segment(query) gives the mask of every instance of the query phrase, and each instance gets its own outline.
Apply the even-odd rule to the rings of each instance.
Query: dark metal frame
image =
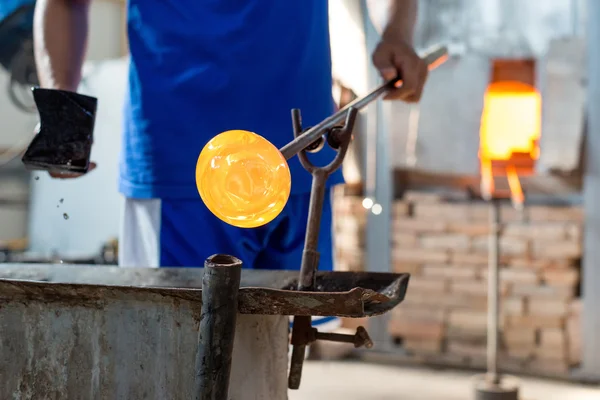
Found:
[[[326,182],[328,177],[341,166],[349,146],[358,110],[364,107],[401,83],[402,76],[396,78],[386,82],[365,96],[354,101],[330,117],[313,127],[303,131],[300,109],[295,109],[291,111],[294,136],[292,141],[279,150],[287,160],[298,154],[300,163],[312,176],[312,183],[305,241],[300,270],[296,290],[300,292],[317,292],[316,277],[320,256],[317,248],[324,200],[326,193]],[[364,327],[359,327],[354,335],[320,333],[311,326],[311,316],[315,314],[303,315],[296,313],[294,319],[291,338],[291,343],[293,347],[288,382],[289,389],[299,389],[307,345],[317,340],[324,340],[353,343],[357,347],[372,347],[373,343]],[[322,148],[325,142],[338,152],[335,157],[327,166],[317,167],[309,161],[306,153],[318,151]],[[445,61],[447,54],[447,48],[439,47],[426,54],[424,58],[427,64],[432,68]],[[211,373],[206,371],[214,365],[197,363],[198,373],[204,376]],[[222,340],[212,341],[207,345],[201,341],[200,348],[223,346]],[[204,393],[213,393],[214,387],[200,386],[203,396],[211,396]],[[227,393],[223,382],[211,382],[211,385],[219,385],[220,392]],[[206,302],[216,302],[219,298],[216,293],[214,299],[207,294]],[[212,337],[202,332],[203,327],[201,324],[200,337]],[[208,324],[204,329],[213,329],[212,325]],[[233,333],[228,339],[233,343]],[[345,121],[343,126],[338,126],[341,121]],[[230,364],[222,367],[226,369],[230,368]],[[200,397],[204,400],[212,397]],[[231,356],[227,359],[231,362]]]

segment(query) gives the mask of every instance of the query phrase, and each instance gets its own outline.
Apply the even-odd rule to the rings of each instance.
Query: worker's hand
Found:
[[[387,94],[384,99],[402,100],[408,102],[417,102],[420,100],[422,93],[428,74],[428,67],[425,61],[418,56],[412,46],[404,41],[384,38],[378,45],[372,56],[372,60],[374,65],[386,81],[395,78],[399,73],[402,77],[402,83],[397,83],[401,86]]]
[[[49,174],[52,178],[59,179],[72,179],[80,177],[85,175],[93,170],[97,167],[97,164],[91,161],[88,170],[89,171],[85,174],[77,173],[56,173],[50,172]]]

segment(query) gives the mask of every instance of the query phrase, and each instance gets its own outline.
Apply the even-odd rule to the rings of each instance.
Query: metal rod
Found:
[[[347,151],[358,111],[350,106],[346,114],[344,126],[339,134],[340,146],[335,157],[328,165],[321,167],[314,166],[302,151],[298,156],[303,167],[312,174],[312,183],[306,233],[299,277],[298,290],[305,291],[314,291],[316,273],[319,263],[318,241],[324,200],[326,193],[326,180],[341,164]],[[295,390],[299,388],[300,384],[305,353],[306,345],[311,342],[311,316],[295,316],[293,325],[291,342],[293,346],[292,357],[288,379],[288,388]],[[296,137],[301,130],[300,110],[292,110],[292,121]]]
[[[305,238],[305,243],[302,257],[298,290],[305,291],[309,291],[313,290],[315,281],[315,274],[319,264],[318,240],[321,224],[322,211],[323,207],[326,188],[326,183],[328,175],[326,171],[322,169],[314,169],[313,175],[309,206],[309,218]]]
[[[196,360],[196,400],[220,400],[228,398],[228,392],[235,332],[239,288],[241,275],[242,261],[232,256],[219,254],[210,257],[206,260],[202,282],[202,304]]]
[[[491,230],[489,238],[488,283],[488,310],[487,333],[487,368],[488,378],[492,384],[497,385],[500,383],[497,358],[498,348],[498,333],[499,305],[499,265],[500,245],[499,247],[501,229],[500,214],[500,202],[496,199],[492,199],[490,203],[490,226]]]
[[[357,348],[364,346],[367,348],[372,348],[373,343],[364,327],[359,326],[356,331],[355,335],[338,333],[319,332],[313,328],[315,332],[315,339],[318,340],[331,341],[335,342],[350,343],[354,345],[356,349]]]
[[[396,84],[403,79],[399,76],[381,85],[365,96],[357,99],[347,105],[336,113],[309,129],[281,148],[280,151],[284,157],[288,160],[306,148],[321,137],[326,131],[332,128],[344,120],[349,109],[353,108],[359,111],[380,96],[396,86]],[[433,49],[425,54],[424,59],[431,70],[441,64],[447,58],[447,48],[439,46]]]

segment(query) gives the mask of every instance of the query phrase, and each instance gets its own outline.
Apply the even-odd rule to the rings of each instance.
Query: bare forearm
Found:
[[[88,13],[91,0],[37,0],[34,17],[34,41],[36,65],[41,87],[76,91],[81,79],[81,71],[85,54],[88,30]]]
[[[400,39],[410,44],[413,43],[414,30],[417,20],[418,0],[391,0],[389,6],[389,18],[382,34],[382,38]]]
[[[402,41],[408,44],[412,45],[414,31],[417,19],[418,5],[418,0],[367,0],[367,4],[372,18],[375,17],[374,23],[380,32],[383,40]]]

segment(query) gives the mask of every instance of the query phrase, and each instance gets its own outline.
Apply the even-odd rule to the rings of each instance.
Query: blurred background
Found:
[[[320,362],[309,363],[303,386],[292,398],[312,398],[329,390],[329,398],[460,399],[471,394],[468,371],[485,367],[486,346],[488,237],[491,231],[486,200],[491,196],[504,199],[501,216],[505,227],[500,237],[501,335],[500,367],[515,374],[532,377],[523,393],[537,399],[600,399],[597,386],[581,386],[580,381],[600,382],[600,316],[596,309],[600,300],[599,254],[587,244],[600,239],[594,218],[594,194],[588,194],[589,159],[598,155],[586,152],[590,142],[586,124],[589,49],[586,45],[586,0],[421,0],[416,45],[420,50],[439,43],[448,44],[451,58],[431,75],[419,105],[397,103],[371,107],[361,113],[353,147],[343,167],[347,183],[335,192],[335,227],[336,269],[348,271],[411,272],[408,298],[389,316],[368,321],[344,320],[345,329],[367,324],[377,344],[372,351],[355,353],[343,345],[321,346],[311,353]],[[99,98],[92,158],[99,166],[92,174],[72,182],[52,180],[45,174],[26,172],[19,159],[31,139],[38,119],[29,90],[37,82],[33,60],[31,32],[33,1],[0,0],[0,261],[6,263],[47,263],[116,264],[120,198],[117,189],[122,104],[127,76],[126,4],[124,0],[93,1],[86,67],[80,92]],[[331,91],[341,107],[377,85],[377,77],[370,65],[370,55],[377,37],[378,12],[367,17],[361,0],[330,0],[330,21],[335,85]],[[337,361],[346,358],[368,360],[370,364]],[[323,379],[336,373],[345,379]]]

